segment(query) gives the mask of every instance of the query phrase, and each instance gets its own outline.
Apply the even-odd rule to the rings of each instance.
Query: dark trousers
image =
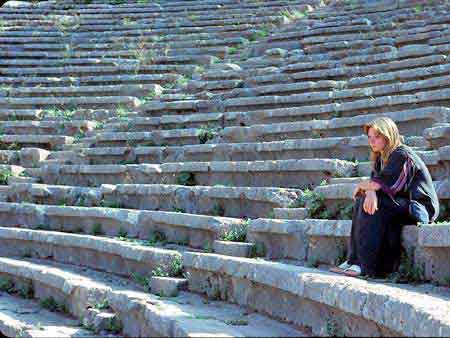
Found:
[[[400,260],[401,248],[401,233],[403,225],[416,223],[410,217],[407,208],[399,206],[388,196],[382,192],[377,192],[378,202],[378,209],[372,216],[363,210],[364,196],[358,196],[355,203],[353,211],[351,235],[348,262],[360,266],[363,274],[374,277],[383,277],[397,269]]]

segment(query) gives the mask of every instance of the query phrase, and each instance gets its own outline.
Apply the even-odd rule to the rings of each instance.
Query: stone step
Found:
[[[50,135],[15,134],[10,134],[6,135],[0,135],[0,144],[4,150],[18,150],[23,147],[38,147],[46,149],[56,150],[61,149],[64,144],[70,144],[74,142],[74,138],[70,136]]]
[[[117,146],[119,147],[128,145],[129,146],[143,145],[151,146],[164,144],[171,145],[199,144],[206,142],[206,132],[201,129],[193,128],[187,129],[180,129],[164,130],[148,132],[119,132],[115,131],[109,132],[98,132],[95,136],[95,147],[113,147]]]
[[[409,136],[414,135],[421,135],[424,129],[436,123],[442,123],[450,120],[450,109],[442,107],[428,107],[422,108],[383,113],[358,115],[351,117],[334,118],[330,119],[266,124],[255,124],[248,127],[225,127],[217,139],[221,142],[228,142],[237,143],[241,142],[270,141],[276,141],[284,139],[301,138],[342,137],[357,136],[363,134],[363,125],[372,121],[376,115],[376,117],[386,116],[392,119],[397,123],[401,133]],[[230,115],[225,114],[225,119]]]
[[[298,198],[301,191],[292,189],[212,186],[198,186],[192,187],[176,185],[157,185],[131,184],[103,185],[98,188],[93,188],[70,186],[60,186],[40,184],[17,183],[8,186],[8,202],[26,202],[50,205],[66,205],[92,207],[107,206],[119,208],[147,210],[177,211],[185,213],[244,218],[256,218],[260,216],[269,214],[272,209],[277,207],[282,208],[288,207]]]
[[[289,207],[287,208],[274,208],[273,213],[274,211],[274,218],[281,219],[298,220],[302,220],[306,218],[307,218],[308,213],[306,208],[301,208]]]
[[[128,96],[145,97],[149,95],[150,93],[155,96],[160,95],[163,90],[161,86],[156,84],[149,84],[137,85],[123,84],[125,85],[87,86],[55,87],[26,88],[14,88],[7,90],[8,96],[12,98],[33,97],[37,96],[42,97],[61,97],[68,96],[72,97],[83,96]]]
[[[123,334],[131,336],[156,336],[193,335],[201,331],[208,335],[223,334],[233,336],[255,336],[268,335],[297,336],[304,335],[301,331],[258,314],[244,315],[244,309],[235,305],[231,305],[213,301],[204,304],[202,297],[191,293],[182,292],[177,298],[169,299],[159,297],[143,292],[139,286],[128,279],[116,277],[100,272],[70,265],[51,262],[47,260],[3,258],[0,259],[0,271],[2,275],[11,277],[14,281],[31,282],[36,289],[37,297],[44,299],[52,295],[58,303],[65,304],[69,311],[75,315],[80,316],[86,313],[88,306],[94,306],[99,299],[103,299],[120,318]],[[244,317],[249,325],[241,326],[231,325],[235,321],[240,320]],[[207,315],[211,316],[206,320],[200,321],[196,318],[203,318]]]
[[[69,121],[0,121],[0,129],[4,134],[29,135],[62,135],[73,136],[77,134],[84,133],[94,130],[97,124],[97,121],[77,121],[73,120]]]
[[[432,127],[426,128],[423,132],[424,136],[430,144],[432,148],[444,147],[450,144],[450,123],[439,123]]]
[[[100,236],[99,229],[94,235],[65,233],[61,232],[0,227],[0,241],[2,245],[1,253],[3,257],[22,257],[26,255],[30,257],[45,259],[50,257],[61,263],[80,265],[126,277],[130,277],[136,273],[145,276],[151,276],[151,271],[159,267],[168,272],[172,261],[182,257],[178,251],[149,246],[143,243],[122,240]],[[82,257],[81,252],[93,257],[88,259]],[[113,258],[116,264],[109,264]]]
[[[7,59],[6,55],[0,54],[0,55],[5,56],[5,60],[0,60],[0,67],[18,67],[16,66],[27,67],[33,66],[42,67],[51,67],[77,65],[91,65],[112,66],[119,63],[125,63],[128,61],[131,63],[136,62],[136,60],[126,60],[115,58],[109,58],[105,57],[101,58],[74,58],[52,59],[34,59],[30,58],[24,59]],[[214,57],[206,55],[179,55],[177,56],[156,56],[153,60],[154,64],[195,64],[209,66],[218,60]],[[24,38],[28,40],[30,37]],[[2,39],[0,33],[0,40]],[[53,37],[50,39],[53,41]]]
[[[112,147],[82,148],[74,157],[86,164],[98,164],[151,163],[155,164],[171,162],[225,161],[255,161],[324,158],[337,158],[335,159],[366,161],[368,157],[368,151],[367,136],[362,136],[307,139],[290,139],[282,141],[233,143],[211,143],[196,145],[149,147],[138,147],[134,148],[124,147]],[[427,148],[428,144],[424,137],[408,136],[404,138],[404,143],[416,149],[422,149]]]
[[[77,106],[75,107],[94,108],[108,108],[112,109],[117,108],[118,105],[126,108],[134,108],[140,105],[140,101],[136,97],[128,96],[106,96],[102,97],[44,97],[22,98],[0,98],[0,108],[23,109],[50,108],[58,107],[60,108]]]
[[[315,192],[323,196],[326,207],[330,212],[336,211],[339,207],[336,205],[342,202],[348,203],[352,203],[352,194],[358,182],[335,182],[337,183],[326,184],[328,185],[319,186],[314,189]],[[440,181],[434,181],[434,186],[439,199],[444,203],[448,200],[450,200],[450,182],[445,179]],[[370,179],[367,176],[366,179]]]
[[[267,313],[276,318],[283,318],[299,325],[306,325],[311,328],[314,335],[332,335],[336,333],[353,336],[384,335],[445,335],[449,325],[448,310],[448,293],[430,285],[408,286],[376,281],[369,281],[342,276],[319,270],[280,263],[210,254],[186,252],[183,256],[183,263],[189,274],[189,290],[213,295],[214,290],[219,290],[221,298]],[[218,281],[227,281],[239,286],[225,292]],[[274,299],[289,299],[289,301],[279,301],[273,304]],[[408,318],[420,318],[409,322]],[[320,312],[320,315],[309,315]]]
[[[48,337],[52,336],[63,337],[86,337],[93,336],[91,332],[80,326],[79,321],[63,314],[52,312],[43,308],[37,301],[26,299],[26,300],[19,296],[12,296],[2,291],[0,299],[0,306],[1,310],[0,319],[0,332],[7,337]],[[25,283],[23,290],[27,291]]]
[[[4,109],[0,108],[0,118],[3,120],[8,120],[12,121],[19,120],[37,120],[42,118],[43,111],[40,109]]]
[[[360,98],[374,98],[381,95],[404,94],[426,89],[436,89],[440,87],[446,87],[450,81],[450,77],[446,75],[444,76],[438,76],[423,80],[414,81],[412,80],[399,83],[384,84],[361,88],[342,89],[349,85],[350,80],[334,81],[330,80],[308,81],[296,83],[275,84],[262,86],[258,85],[248,88],[233,90],[233,94],[241,97],[228,100],[226,104],[233,106],[233,102],[237,102],[237,106],[246,104],[246,100],[250,100],[249,96],[254,100],[253,104],[265,106],[276,103],[277,98],[281,95],[291,95],[292,103],[294,101],[311,104],[312,102],[323,103],[330,103],[338,100],[344,102]],[[249,97],[243,100],[241,96]],[[262,96],[257,98],[251,96]],[[271,94],[276,96],[268,96]],[[320,91],[321,89],[327,91]]]
[[[359,99],[347,102],[306,106],[266,109],[251,110],[252,106],[247,106],[245,111],[237,111],[225,113],[225,125],[250,125],[260,123],[268,123],[287,122],[296,120],[329,119],[337,117],[350,117],[359,115],[363,113],[368,114],[377,114],[405,110],[412,110],[418,107],[433,106],[439,106],[444,104],[443,99],[448,91],[447,89],[435,90],[437,91],[419,92],[414,94],[377,97],[373,99]],[[284,100],[289,101],[289,96],[279,96],[280,100]],[[280,102],[279,106],[283,105]]]
[[[0,164],[19,165],[20,163],[20,152],[16,150],[0,150]]]
[[[43,229],[64,232],[91,234],[97,234],[101,233],[107,236],[120,236],[126,232],[128,237],[144,240],[151,240],[155,236],[163,237],[167,242],[178,243],[194,248],[201,249],[205,247],[212,247],[212,243],[231,228],[240,227],[246,227],[248,221],[238,218],[200,215],[176,212],[147,210],[119,209],[115,208],[95,207],[62,206],[25,203],[14,203],[0,202],[0,218],[4,227],[16,227],[36,229]]]
[[[140,73],[153,74],[175,73],[182,74],[191,74],[195,67],[191,65],[182,66],[178,65],[141,65],[137,66],[133,65],[119,65],[121,64],[113,66],[82,66],[50,67],[22,67],[16,68],[10,67],[1,70],[2,75],[7,76],[15,75],[16,76],[41,76],[46,77],[66,75],[67,76],[85,76],[121,74],[135,74],[136,72]]]
[[[83,86],[90,85],[109,85],[116,84],[120,85],[131,84],[137,85],[150,84],[166,84],[173,83],[180,77],[175,74],[140,74],[132,75],[122,74],[108,75],[88,76],[72,77],[62,74],[63,76],[56,77],[30,76],[4,77],[0,77],[0,84],[9,85],[19,85],[22,87],[34,87],[39,85],[49,87],[58,87],[64,85],[70,86],[71,85]]]
[[[224,114],[218,113],[205,113],[203,114],[175,115],[163,115],[159,117],[141,117],[131,118],[126,122],[117,121],[112,118],[104,126],[103,130],[108,131],[119,131],[123,132],[130,131],[145,131],[162,130],[207,127],[205,126],[215,127],[222,126]]]
[[[207,1],[197,2],[192,1],[188,4],[181,2],[171,2],[157,5],[149,4],[139,4],[139,2],[130,1],[125,4],[118,5],[101,3],[95,1],[89,4],[75,4],[69,1],[63,1],[56,3],[42,3],[37,7],[31,7],[23,5],[25,7],[18,7],[8,4],[1,8],[2,13],[15,13],[32,14],[36,12],[38,14],[45,10],[51,9],[53,13],[62,14],[66,13],[66,9],[76,9],[80,14],[97,16],[98,15],[112,16],[115,14],[135,14],[152,13],[156,14],[167,13],[174,13],[179,12],[178,15],[185,15],[191,12],[202,12],[210,10],[219,9],[226,11],[234,10],[238,12],[242,10],[249,9],[269,8],[278,6],[299,5],[304,2],[298,1],[272,1],[250,2],[242,4],[237,4],[231,1],[224,1],[220,2],[213,0],[214,1],[205,0]],[[219,3],[223,7],[216,7]]]
[[[295,160],[263,161],[238,161],[192,162],[156,164],[101,165],[46,165],[41,168],[41,177],[44,183],[48,184],[90,186],[98,186],[102,184],[157,184],[161,183],[170,184],[181,182],[185,185],[204,185],[211,186],[217,184],[224,184],[232,186],[297,188],[312,184],[319,184],[322,180],[334,177],[350,177],[356,174],[357,167],[355,163],[341,160],[321,159],[305,159],[301,161]]]

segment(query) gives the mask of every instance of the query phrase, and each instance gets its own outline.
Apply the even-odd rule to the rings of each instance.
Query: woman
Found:
[[[397,126],[390,118],[381,117],[364,126],[364,131],[367,136],[371,152],[370,158],[373,163],[373,168],[370,180],[360,182],[352,194],[355,201],[353,213],[349,255],[347,261],[331,271],[355,277],[361,275],[376,277],[384,276],[396,270],[399,262],[401,247],[401,235],[402,225],[421,223],[428,223],[435,220],[439,213],[439,204],[429,171],[421,159],[408,147],[401,143],[401,138]]]

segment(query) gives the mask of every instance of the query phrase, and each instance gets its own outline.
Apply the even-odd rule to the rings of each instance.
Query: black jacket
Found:
[[[428,169],[420,157],[411,149],[404,145],[399,145],[390,155],[387,163],[383,169],[381,169],[381,160],[379,157],[376,161],[371,176],[372,181],[379,183],[383,192],[387,194],[394,200],[406,199],[412,202],[414,201],[424,206],[428,213],[430,221],[435,221],[439,214],[439,201]]]

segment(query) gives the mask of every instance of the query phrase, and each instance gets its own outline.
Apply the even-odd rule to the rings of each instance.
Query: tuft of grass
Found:
[[[14,283],[12,279],[8,278],[0,278],[0,291],[6,292],[9,293],[13,293],[15,292]]]
[[[248,221],[245,222],[236,224],[232,224],[229,228],[222,232],[219,236],[220,239],[224,241],[239,242],[245,242],[247,238],[247,235]]]
[[[94,305],[94,308],[99,310],[103,310],[111,308],[110,307],[110,306],[109,302],[107,298],[104,299],[98,303]]]
[[[30,282],[28,282],[23,285],[17,288],[17,292],[19,296],[24,297],[22,298],[30,299],[34,298],[34,288],[32,283]]]
[[[104,235],[104,230],[103,232],[102,224],[98,223],[96,223],[92,226],[91,231],[91,235],[97,236]]]
[[[197,185],[195,177],[195,174],[191,172],[183,172],[179,174],[179,175],[176,179],[178,185],[193,186]]]
[[[67,313],[69,312],[65,304],[64,303],[60,303],[57,301],[51,296],[50,297],[42,299],[40,302],[40,305],[48,310],[52,312],[58,312]]]
[[[68,121],[73,120],[76,110],[72,109],[66,109],[64,110],[56,108],[52,108],[47,110],[44,112],[45,117],[49,117],[62,119]]]
[[[388,276],[388,280],[394,283],[406,283],[415,284],[423,282],[425,280],[424,271],[424,267],[419,265],[415,264],[413,259],[408,254],[402,253],[400,265],[398,271],[393,273]]]
[[[152,244],[161,243],[161,244],[165,244],[167,243],[167,239],[165,234],[163,232],[155,230],[156,231],[151,231],[149,235],[149,239],[148,242]]]
[[[11,170],[12,169],[5,169],[0,171],[0,185],[7,185],[9,177],[13,176]]]
[[[132,273],[131,277],[134,282],[140,285],[147,291],[149,291],[150,287],[150,279],[147,277],[141,274],[137,273]]]
[[[214,138],[217,134],[217,130],[214,128],[208,126],[202,125],[199,129],[197,133],[197,135],[200,144],[204,144],[208,142],[210,140],[214,139]]]

